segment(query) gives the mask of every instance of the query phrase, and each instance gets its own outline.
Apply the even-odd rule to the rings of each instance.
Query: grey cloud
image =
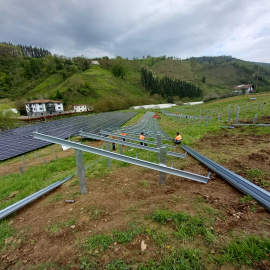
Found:
[[[0,25],[1,41],[43,47],[57,53],[72,57],[84,54],[87,58],[107,55],[111,57],[118,55],[131,58],[149,55],[157,56],[161,55],[174,56],[185,58],[195,56],[224,54],[252,61],[265,61],[267,49],[263,42],[269,42],[269,18],[270,5],[267,0],[263,0],[259,2],[249,0],[227,1],[205,0],[138,0],[134,1],[118,0],[103,0],[99,1],[93,0],[61,0],[53,1],[31,0],[0,0],[1,7],[0,14]]]

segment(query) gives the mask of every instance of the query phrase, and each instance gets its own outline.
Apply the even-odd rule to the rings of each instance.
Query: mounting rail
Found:
[[[197,159],[210,169],[217,174],[226,181],[245,194],[247,194],[253,197],[259,204],[263,206],[269,211],[270,211],[270,193],[267,191],[256,185],[244,178],[238,175],[222,166],[200,154],[186,145],[182,145],[182,148],[186,151],[191,155]]]

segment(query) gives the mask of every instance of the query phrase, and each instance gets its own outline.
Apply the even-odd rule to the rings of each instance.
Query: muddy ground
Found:
[[[51,261],[60,266],[73,265],[70,269],[79,269],[80,258],[84,256],[81,246],[82,240],[97,234],[111,233],[113,229],[125,229],[130,222],[142,222],[146,225],[152,226],[151,220],[144,218],[157,208],[168,208],[175,211],[184,211],[190,214],[197,214],[201,211],[200,204],[196,203],[198,197],[204,199],[204,203],[221,216],[214,221],[214,231],[221,237],[232,231],[251,234],[270,235],[270,214],[253,200],[242,204],[240,200],[244,195],[213,173],[207,185],[174,176],[168,175],[166,185],[158,186],[158,172],[131,165],[117,169],[102,178],[87,178],[88,195],[78,195],[79,187],[72,179],[54,191],[21,210],[8,221],[17,232],[16,237],[7,240],[6,250],[2,252],[0,259],[3,269],[26,269],[31,266]],[[250,170],[256,168],[265,172],[262,179],[258,179],[253,175],[256,184],[263,184],[269,191],[270,177],[270,135],[259,135],[247,136],[246,132],[235,134],[229,130],[225,130],[217,136],[211,135],[205,137],[192,148],[245,178],[250,177]],[[98,260],[104,264],[120,257],[129,264],[133,260],[144,262],[149,259],[157,259],[154,244],[148,236],[142,233],[131,242],[126,245],[113,244]],[[183,169],[199,174],[207,175],[208,169],[195,160],[188,154]],[[147,244],[147,252],[140,254],[140,244],[143,239]],[[76,220],[75,224],[62,226],[58,224],[67,224],[71,220]],[[55,224],[59,225],[57,231],[52,229]],[[65,203],[70,199],[74,199],[75,203]],[[92,144],[100,146],[100,142],[93,142]],[[13,169],[6,167],[7,172]],[[184,152],[180,148],[178,152]],[[63,156],[68,154],[63,152]]]

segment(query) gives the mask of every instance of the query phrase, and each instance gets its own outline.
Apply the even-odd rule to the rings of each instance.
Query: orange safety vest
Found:
[[[181,135],[177,135],[179,136],[176,136],[175,140],[179,141],[182,140],[182,136]]]
[[[122,133],[119,135],[126,136],[126,134],[124,133]]]
[[[140,135],[140,139],[143,140],[145,139],[145,136],[144,135]]]

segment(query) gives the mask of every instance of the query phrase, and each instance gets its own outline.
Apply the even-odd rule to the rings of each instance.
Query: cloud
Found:
[[[134,1],[118,0],[61,0],[53,1],[31,0],[0,0],[1,7],[0,14],[0,29],[2,42],[9,42],[16,44],[30,45],[44,48],[49,50],[53,53],[60,54],[71,57],[82,55],[89,57],[96,57],[105,56],[114,57],[118,55],[131,58],[150,55],[155,56],[165,55],[184,58],[194,56],[213,55],[230,55],[244,60],[270,62],[268,55],[269,31],[270,20],[268,15],[270,10],[270,2],[266,0],[257,1],[245,0],[229,0],[225,1],[207,0],[138,0]]]

